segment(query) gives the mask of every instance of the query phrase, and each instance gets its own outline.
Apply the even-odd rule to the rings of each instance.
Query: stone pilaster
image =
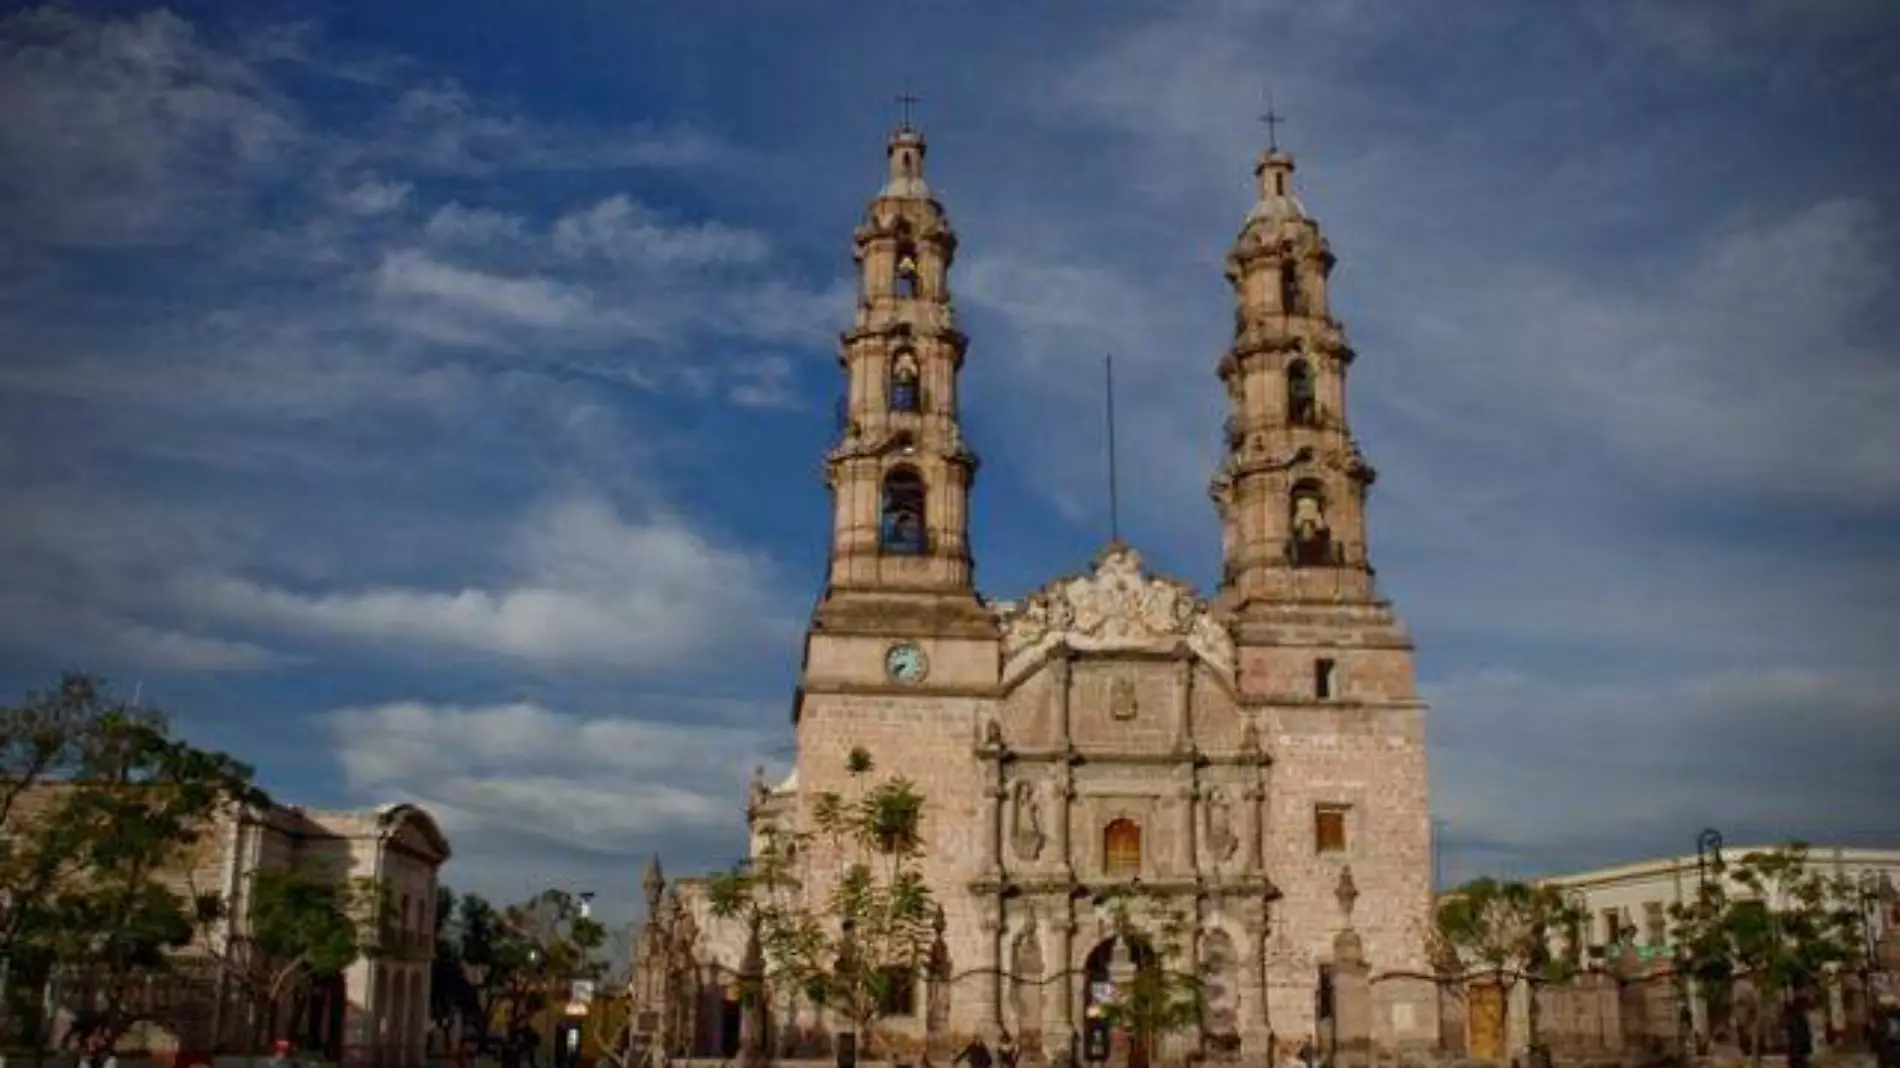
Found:
[[[1268,931],[1268,906],[1263,902],[1254,902],[1246,907],[1242,925],[1244,937],[1239,948],[1239,1023],[1243,1055],[1271,1064],[1274,1056],[1269,1048],[1272,1031],[1272,1020],[1266,993],[1266,942]]]
[[[1071,651],[1065,647],[1059,647],[1050,666],[1055,703],[1055,721],[1057,733],[1057,746],[1065,750],[1072,748],[1071,719],[1071,708],[1073,673],[1073,664]]]
[[[1052,951],[1045,955],[1045,966],[1049,973],[1049,980],[1043,989],[1044,1022],[1043,1033],[1044,1055],[1054,1063],[1075,1049],[1075,1025],[1074,1018],[1077,984],[1074,972],[1074,936],[1077,926],[1070,912],[1072,906],[1066,905],[1052,918],[1050,928],[1052,935]]]
[[[1173,752],[1184,754],[1192,752],[1194,744],[1191,719],[1193,668],[1193,653],[1183,646],[1174,665],[1173,676]]]
[[[1243,795],[1243,823],[1246,847],[1244,855],[1243,873],[1252,874],[1260,872],[1263,867],[1263,857],[1262,840],[1264,836],[1263,808],[1267,791],[1257,783],[1247,788]]]
[[[1053,846],[1058,869],[1065,878],[1072,878],[1075,868],[1071,847],[1072,802],[1075,796],[1073,766],[1065,760],[1052,777],[1052,828]]]
[[[1179,801],[1180,828],[1179,833],[1181,865],[1180,874],[1190,876],[1199,870],[1197,827],[1199,808],[1197,801],[1199,793],[1195,783],[1191,779],[1178,787],[1177,794]]]
[[[978,923],[981,936],[983,961],[981,965],[980,992],[979,1033],[986,1041],[993,1042],[1002,1030],[1001,1017],[1003,985],[1003,938],[1005,926],[1003,920],[1003,899],[1000,895],[984,903],[985,910]]]
[[[984,841],[984,870],[986,878],[993,881],[1000,880],[1003,876],[1001,832],[1008,792],[1001,783],[1003,763],[998,758],[994,771],[995,779],[986,791],[990,804],[987,812],[983,813]]]

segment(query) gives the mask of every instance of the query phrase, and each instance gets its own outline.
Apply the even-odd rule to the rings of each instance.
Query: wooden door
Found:
[[[1468,1056],[1477,1060],[1501,1062],[1505,1059],[1505,1029],[1507,1010],[1507,1001],[1503,987],[1499,983],[1470,983],[1467,988],[1468,1022]]]

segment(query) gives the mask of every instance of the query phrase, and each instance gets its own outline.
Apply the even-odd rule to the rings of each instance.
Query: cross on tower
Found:
[[[901,129],[912,129],[912,113],[913,105],[920,102],[921,98],[909,93],[905,92],[895,98],[900,105],[902,110]]]
[[[1268,127],[1269,139],[1268,152],[1277,152],[1277,126],[1286,120],[1286,116],[1275,111],[1270,91],[1267,95],[1267,110],[1259,119]]]

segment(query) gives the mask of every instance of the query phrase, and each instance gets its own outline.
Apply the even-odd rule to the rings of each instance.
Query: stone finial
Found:
[[[1256,724],[1248,721],[1243,730],[1240,746],[1240,750],[1243,755],[1251,758],[1259,755],[1261,751],[1261,744],[1259,732]]]
[[[1358,892],[1349,864],[1342,867],[1335,891],[1335,896],[1341,910],[1344,926],[1351,927],[1352,915]]]
[[[650,920],[657,913],[661,895],[665,887],[665,879],[659,858],[656,854],[651,856],[645,870],[642,882]]]

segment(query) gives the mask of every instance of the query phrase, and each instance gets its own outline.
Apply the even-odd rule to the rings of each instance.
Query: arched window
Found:
[[[891,410],[898,412],[917,412],[921,410],[921,403],[917,362],[913,353],[907,350],[898,353],[893,363],[889,393]]]
[[[913,244],[905,243],[898,246],[895,263],[895,288],[898,295],[907,298],[917,296],[919,264],[916,248]]]
[[[883,498],[881,540],[885,550],[892,553],[913,555],[926,552],[925,502],[926,488],[923,478],[913,467],[897,467],[888,473],[883,484]]]
[[[1139,824],[1130,819],[1122,818],[1110,822],[1105,828],[1103,834],[1103,871],[1106,876],[1119,878],[1131,878],[1139,875],[1141,870],[1141,830]]]
[[[1289,364],[1286,373],[1287,397],[1287,407],[1289,422],[1295,426],[1311,426],[1317,422],[1317,404],[1314,380],[1310,366],[1302,359],[1296,359]]]
[[[1291,315],[1304,313],[1296,264],[1290,261],[1282,261],[1279,267],[1281,309],[1284,314]]]
[[[1318,481],[1306,479],[1295,484],[1290,498],[1289,527],[1291,538],[1291,561],[1296,566],[1324,566],[1334,563],[1334,553],[1325,508],[1325,495]]]

